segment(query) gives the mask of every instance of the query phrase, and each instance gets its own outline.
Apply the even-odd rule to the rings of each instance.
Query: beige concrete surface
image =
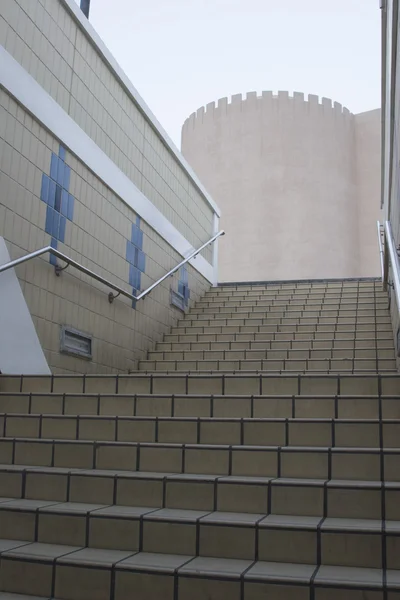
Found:
[[[241,95],[221,99],[200,109],[185,121],[182,131],[182,152],[197,174],[221,207],[222,215],[221,224],[229,234],[221,241],[219,255],[220,281],[246,281],[375,276],[379,274],[379,259],[375,221],[380,217],[379,203],[380,153],[380,110],[354,115],[335,101],[311,95],[305,99],[303,94],[295,92],[292,97],[286,92],[263,92],[261,97],[252,91],[243,100]]]

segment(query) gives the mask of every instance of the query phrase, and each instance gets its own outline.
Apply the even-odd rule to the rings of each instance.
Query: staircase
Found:
[[[62,600],[400,600],[400,388],[387,301],[378,281],[346,281],[342,282],[228,286],[213,288],[173,329],[132,375],[106,376],[0,377],[0,535],[0,599],[55,598]]]

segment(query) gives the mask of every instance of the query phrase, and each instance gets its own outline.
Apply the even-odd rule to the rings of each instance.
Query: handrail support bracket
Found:
[[[57,264],[54,266],[55,274],[58,278],[60,275],[60,274],[70,266],[70,263],[68,261],[67,264],[63,267]]]
[[[111,292],[109,292],[108,297],[109,303],[112,304],[115,298],[117,298],[120,294],[121,292],[116,293],[118,294],[114,294]]]

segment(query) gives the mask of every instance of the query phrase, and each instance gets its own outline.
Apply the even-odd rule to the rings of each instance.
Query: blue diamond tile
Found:
[[[127,239],[126,248],[126,259],[129,263],[133,265],[134,264],[135,256],[135,248],[132,243],[128,240]]]
[[[143,231],[139,230],[138,239],[138,243],[137,245],[140,250],[143,250]]]
[[[53,219],[52,236],[56,238],[57,239],[59,239],[59,231],[60,219],[60,215],[57,211],[53,210]]]
[[[62,189],[60,185],[56,185],[55,200],[55,202],[54,207],[57,212],[61,212],[61,199]]]
[[[190,297],[190,292],[188,280],[188,272],[185,265],[180,268],[179,272],[178,289],[178,293],[183,296],[185,305],[188,306]]]
[[[141,289],[141,272],[145,273],[146,257],[143,251],[143,233],[140,229],[141,220],[139,216],[137,216],[135,221],[131,227],[131,239],[126,242],[126,259],[129,264],[129,282],[133,289],[133,294],[136,295],[137,291]],[[134,301],[131,306],[136,309],[136,302]]]
[[[49,183],[50,181],[48,176],[44,174],[42,176],[41,195],[40,195],[42,202],[43,200],[46,204],[48,201],[49,187]]]
[[[132,224],[132,229],[131,240],[132,242],[137,248],[142,249],[143,243],[143,233],[137,226],[133,225]]]
[[[57,156],[53,153],[52,154],[51,158],[50,173],[50,177],[55,181],[57,181],[58,165],[59,160]]]
[[[64,242],[65,238],[67,219],[71,221],[73,220],[75,198],[69,192],[71,173],[71,168],[65,163],[66,155],[66,150],[60,143],[58,156],[53,152],[51,156],[50,167],[50,177],[45,174],[42,175],[41,194],[41,199],[47,203],[45,229],[46,232],[51,236],[52,242],[57,248],[57,240]],[[56,265],[56,259],[50,257],[50,262]]]
[[[137,266],[139,270],[143,273],[145,272],[145,266],[146,258],[144,252],[140,250],[138,250],[137,262]]]
[[[58,159],[57,178],[57,183],[61,186],[63,186],[64,182],[64,162],[60,159]]]
[[[66,217],[68,217],[68,193],[64,188],[61,193],[61,214]]]
[[[56,187],[56,183],[52,180],[50,178],[49,182],[48,197],[47,203],[50,207],[54,208],[55,204]]]
[[[52,235],[53,227],[53,214],[54,210],[49,206],[47,206],[46,210],[46,214],[45,231],[47,234]]]
[[[132,265],[130,265],[129,270],[129,281],[130,285],[136,289],[140,289],[141,285],[141,274],[139,270],[138,272],[138,269]]]

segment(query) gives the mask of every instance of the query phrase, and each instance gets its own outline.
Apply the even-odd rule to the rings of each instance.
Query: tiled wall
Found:
[[[5,237],[12,259],[52,243],[61,251],[130,292],[136,286],[144,289],[180,261],[181,256],[95,176],[5,92],[0,90],[0,157],[0,236]],[[108,300],[109,289],[70,267],[57,278],[47,256],[24,264],[16,269],[21,286],[49,364],[54,372],[113,372],[135,370],[138,361],[183,313],[170,305],[170,284],[176,292],[182,278],[179,273],[154,290],[146,299],[139,301],[135,310],[130,299],[119,296],[111,305]],[[89,361],[60,353],[60,325],[65,325],[93,335],[93,359]],[[190,300],[196,300],[208,289],[209,283],[189,265],[184,279],[190,288]]]
[[[65,0],[5,0],[1,3],[0,24],[0,42],[6,49],[42,86],[117,165],[186,238],[195,248],[212,236],[213,211],[193,181],[164,143],[95,47],[91,39],[79,24]],[[209,246],[201,254],[211,263],[212,250]]]

